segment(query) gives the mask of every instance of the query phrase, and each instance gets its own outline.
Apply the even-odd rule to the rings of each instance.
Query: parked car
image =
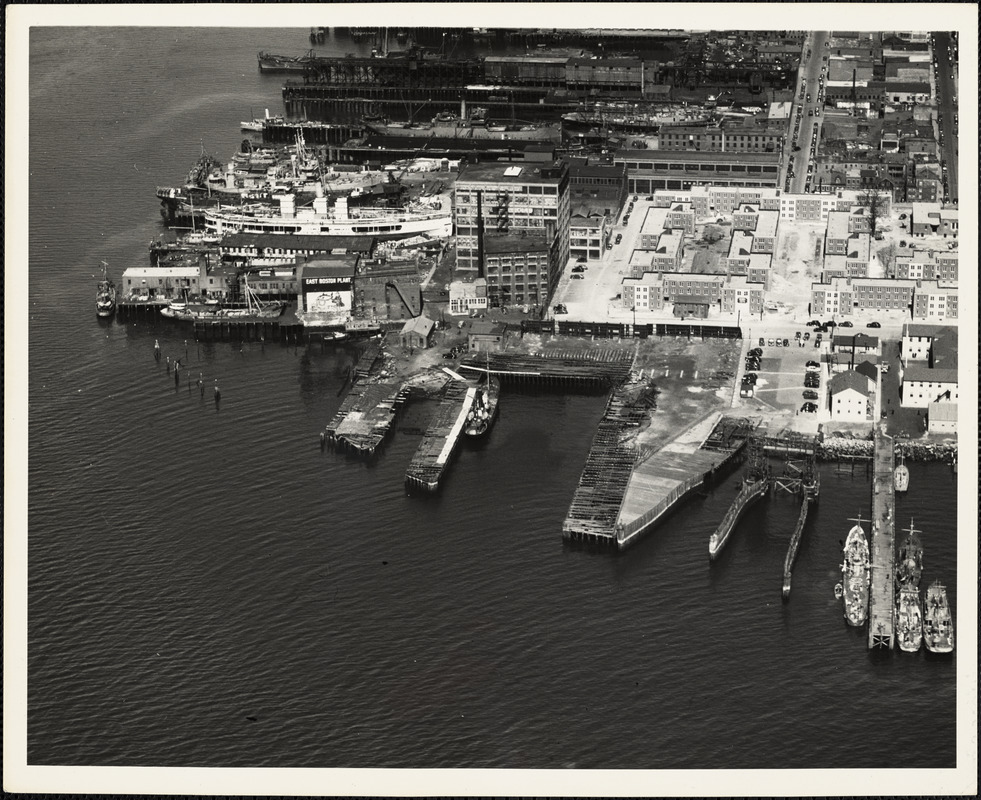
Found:
[[[750,373],[745,373],[742,379],[742,383],[747,384],[755,385],[757,381],[758,377],[756,373],[748,372]]]
[[[785,338],[782,342],[784,347],[789,347],[789,339]]]
[[[808,369],[812,368],[819,369],[820,367],[819,362],[812,360],[808,360],[805,365]]]
[[[620,244],[622,241],[622,234],[617,234],[615,242],[616,244]]]
[[[555,314],[567,314],[567,307],[563,304],[559,304],[554,306],[553,310]]]
[[[758,342],[759,348],[761,348],[765,345],[766,341],[763,337],[759,337]]]
[[[867,323],[866,327],[869,328],[877,328],[875,329],[881,328],[881,324],[880,323],[876,321],[872,321],[872,322]]]
[[[808,341],[810,338],[810,332],[805,332],[803,336],[803,341]]]
[[[753,356],[762,356],[763,351],[761,347],[757,347],[749,351],[748,355]],[[762,340],[761,341],[762,344]]]
[[[830,320],[823,323],[823,326],[827,328],[832,328],[838,325],[839,324],[832,320]]]
[[[768,339],[767,341],[767,345],[771,347],[774,346],[774,340],[772,339]]]
[[[806,413],[817,413],[817,406],[812,402],[805,402],[801,408],[801,412]]]
[[[573,267],[572,272],[575,273],[580,273],[584,272],[585,268],[580,265],[576,265],[578,266]]]
[[[801,332],[802,331],[796,331],[795,334],[795,339],[800,340],[802,335]]]
[[[813,319],[804,324],[808,326],[817,326],[821,325],[821,321],[814,319]]]
[[[581,274],[575,274],[571,275],[572,279],[582,280],[584,279],[584,275],[580,273]]]
[[[839,324],[839,327],[849,328],[854,327],[852,322],[846,320]]]
[[[806,400],[818,400],[818,393],[811,389],[806,389],[803,393],[803,398]]]

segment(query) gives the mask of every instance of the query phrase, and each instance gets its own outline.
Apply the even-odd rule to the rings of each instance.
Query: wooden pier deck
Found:
[[[368,456],[372,455],[388,434],[395,420],[397,411],[408,395],[407,389],[400,384],[378,383],[354,387],[342,403],[334,417],[325,429],[326,441],[334,446]]]
[[[446,387],[437,411],[408,467],[405,479],[408,487],[433,492],[437,490],[442,476],[456,447],[467,415],[474,401],[477,389],[468,383],[451,381]]]
[[[894,440],[877,426],[875,433],[875,449],[872,488],[871,580],[869,616],[869,649],[881,647],[892,649],[894,645],[894,619],[895,597],[894,587],[895,537],[895,514],[894,475],[895,463]]]
[[[597,389],[606,389],[620,384],[627,379],[632,365],[633,352],[611,349],[591,351],[566,351],[531,354],[499,353],[473,353],[466,356],[460,362],[460,370],[492,371],[504,382],[550,384],[567,388],[582,387]]]

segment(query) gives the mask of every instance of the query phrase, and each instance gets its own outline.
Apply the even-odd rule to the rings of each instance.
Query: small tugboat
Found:
[[[897,588],[910,586],[918,590],[922,571],[923,548],[918,534],[922,532],[916,530],[911,519],[911,527],[903,531],[908,534],[900,549],[896,567],[896,578]]]
[[[900,493],[904,493],[908,490],[909,482],[909,471],[904,462],[904,455],[900,450],[900,463],[896,467],[894,473],[894,487],[896,492]]]
[[[97,316],[105,318],[113,315],[116,307],[116,290],[114,284],[108,277],[108,265],[105,261],[101,262],[102,270],[102,277],[97,287],[96,304]]]
[[[856,519],[849,519],[857,523],[849,532],[844,547],[844,561],[842,565],[843,581],[842,579],[844,615],[849,625],[859,626],[865,623],[868,613],[870,576],[870,560],[868,543],[860,516]]]
[[[926,647],[930,652],[939,653],[950,653],[954,647],[954,635],[952,618],[945,589],[939,580],[933,582],[927,590],[925,600],[923,628],[923,637]]]
[[[500,380],[487,372],[478,387],[473,405],[466,419],[463,431],[465,435],[476,438],[485,435],[489,430],[496,415],[500,390]]]
[[[917,652],[921,645],[923,628],[919,592],[914,586],[902,586],[899,590],[899,595],[897,605],[897,635],[900,649],[906,652]]]

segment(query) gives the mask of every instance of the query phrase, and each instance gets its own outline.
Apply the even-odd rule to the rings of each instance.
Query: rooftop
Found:
[[[456,185],[459,190],[468,182],[510,183],[521,184],[537,183],[541,184],[558,185],[564,176],[568,174],[568,166],[558,160],[550,165],[532,166],[527,163],[494,162],[469,164],[462,169],[457,178]]]
[[[837,374],[832,377],[828,385],[828,390],[830,395],[834,395],[847,390],[852,390],[858,392],[864,396],[868,396],[869,392],[867,380],[866,376],[853,370],[849,370]]]

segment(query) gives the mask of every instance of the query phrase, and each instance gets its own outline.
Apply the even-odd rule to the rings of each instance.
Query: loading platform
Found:
[[[442,398],[432,421],[426,431],[419,446],[408,467],[405,478],[407,488],[435,492],[438,488],[440,480],[458,443],[467,415],[473,404],[476,393],[475,385],[451,380],[444,389]]]
[[[873,466],[872,493],[872,508],[871,577],[869,619],[869,649],[880,648],[892,649],[894,645],[895,573],[895,505],[894,484],[895,454],[894,439],[886,434],[881,426],[876,426],[874,440],[875,448]]]

